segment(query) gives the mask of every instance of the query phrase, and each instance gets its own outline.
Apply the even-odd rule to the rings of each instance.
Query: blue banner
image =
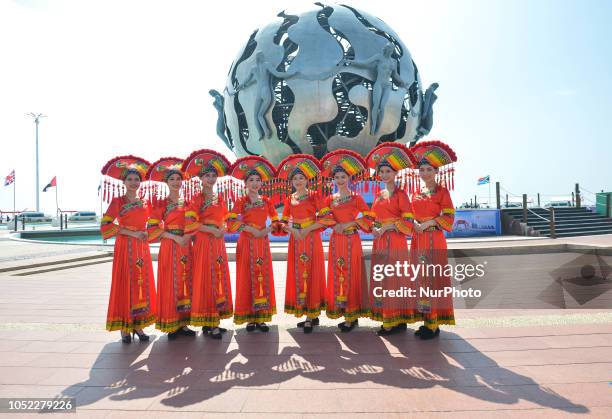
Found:
[[[496,209],[460,209],[456,211],[452,232],[444,234],[449,238],[462,237],[475,237],[495,235],[501,235],[501,222],[500,211]]]

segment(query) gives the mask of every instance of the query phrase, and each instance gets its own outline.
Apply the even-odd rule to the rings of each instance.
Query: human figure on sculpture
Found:
[[[273,65],[265,61],[264,52],[258,51],[255,56],[256,60],[255,66],[251,70],[243,82],[238,84],[233,90],[227,89],[229,94],[233,95],[255,83],[257,86],[257,94],[255,100],[256,127],[259,134],[259,141],[265,137],[270,139],[272,132],[265,118],[266,113],[272,104],[273,100],[271,81],[271,76],[281,79],[288,79],[296,75],[297,71],[291,69],[285,72],[277,71]]]
[[[397,70],[397,61],[391,57],[395,46],[390,42],[385,45],[382,53],[376,54],[369,58],[363,61],[345,60],[344,63],[358,68],[372,69],[375,74],[375,80],[373,84],[371,115],[370,134],[373,135],[378,132],[384,116],[384,109],[392,87],[391,79],[397,86],[408,89],[409,85],[402,80]]]
[[[209,93],[214,99],[213,105],[217,111],[218,115],[216,126],[216,130],[217,134],[222,140],[227,147],[231,150],[233,149],[233,145],[230,141],[225,134],[225,125],[224,102],[224,98],[222,94],[214,89],[210,89]]]

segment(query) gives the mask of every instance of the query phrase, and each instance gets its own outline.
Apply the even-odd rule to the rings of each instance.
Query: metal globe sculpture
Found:
[[[254,31],[233,62],[222,94],[215,90],[210,91],[218,113],[217,134],[237,156],[260,155],[277,164],[289,154],[306,152],[319,158],[328,152],[341,148],[351,149],[365,156],[374,147],[381,142],[392,141],[414,143],[432,128],[432,106],[436,99],[434,82],[424,93],[418,70],[407,49],[393,30],[380,19],[346,5],[327,5],[315,3],[315,9],[297,15],[280,12],[276,20],[262,28]]]

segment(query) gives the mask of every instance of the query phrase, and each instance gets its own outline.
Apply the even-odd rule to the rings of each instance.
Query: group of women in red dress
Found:
[[[337,150],[329,153],[320,160],[305,154],[290,155],[276,167],[259,156],[241,157],[232,164],[220,153],[206,149],[195,151],[187,159],[163,158],[151,164],[135,155],[112,158],[102,169],[105,200],[111,201],[100,223],[103,239],[116,237],[106,330],[120,330],[123,342],[129,343],[137,335],[142,342],[150,339],[141,329],[152,324],[173,339],[180,335],[195,336],[196,332],[187,326],[201,326],[205,335],[218,340],[226,330],[220,327],[220,320],[233,317],[235,325],[246,323],[246,330],[267,332],[276,308],[274,277],[269,235],[289,235],[284,311],[306,319],[296,324],[309,334],[318,323],[323,310],[330,319],[345,318],[338,326],[342,332],[352,331],[361,316],[382,322],[378,335],[387,335],[407,329],[407,323],[425,322],[414,334],[425,340],[438,336],[440,324],[454,324],[452,298],[393,297],[386,293],[375,293],[365,267],[360,231],[374,234],[371,265],[401,262],[447,264],[445,232],[452,230],[454,209],[449,193],[456,156],[450,146],[438,141],[425,141],[408,148],[398,143],[383,143],[371,151],[366,159],[349,150]],[[236,276],[234,301],[224,237],[226,233],[239,233],[236,251]],[[422,274],[409,283],[440,289],[450,285],[450,276]],[[379,181],[371,208],[360,193],[369,180]],[[149,243],[160,241],[156,289]],[[383,290],[393,290],[403,283],[400,277],[388,276],[381,282]],[[331,228],[326,267],[321,231]],[[282,216],[276,211],[282,199]],[[407,238],[411,238],[409,252]]]

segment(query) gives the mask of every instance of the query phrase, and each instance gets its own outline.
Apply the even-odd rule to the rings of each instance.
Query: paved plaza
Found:
[[[405,417],[419,414],[425,417],[490,417],[493,411],[503,417],[612,416],[612,310],[598,309],[578,310],[536,309],[478,310],[458,309],[456,327],[444,327],[438,340],[420,341],[409,332],[382,338],[375,334],[379,323],[360,320],[360,327],[351,333],[340,333],[335,322],[322,316],[321,326],[308,336],[295,326],[296,319],[283,314],[276,315],[270,333],[250,333],[226,320],[222,324],[230,330],[219,342],[198,334],[195,338],[180,337],[172,342],[151,327],[145,330],[153,336],[149,343],[121,344],[118,332],[109,333],[104,330],[112,264],[108,255],[96,247],[35,244],[10,241],[6,235],[0,236],[0,334],[0,397],[39,397],[76,396],[78,417],[132,417],[136,414],[150,414],[154,417],[224,417],[228,416],[273,417]],[[527,268],[537,260],[549,264],[562,263],[563,254],[548,253],[540,255],[519,254],[502,256],[509,272]],[[603,249],[612,249],[612,235],[552,242]],[[282,314],[285,262],[274,261],[278,310]],[[484,248],[527,245],[526,240],[479,243]],[[451,248],[475,251],[476,244],[451,243]],[[537,240],[530,245],[545,245],[552,240]]]

